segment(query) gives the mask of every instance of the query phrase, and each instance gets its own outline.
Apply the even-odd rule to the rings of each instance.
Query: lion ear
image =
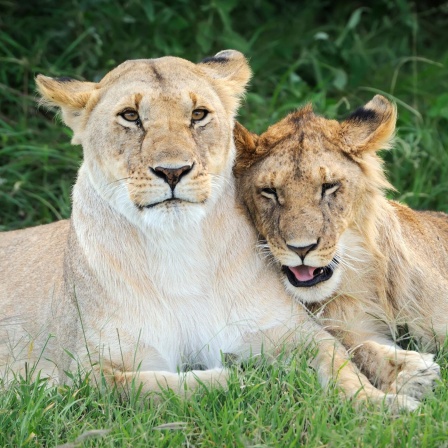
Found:
[[[256,134],[249,131],[243,126],[239,122],[235,122],[234,131],[233,130],[234,141],[237,153],[235,164],[233,169],[235,176],[238,176],[245,172],[250,166],[258,160],[260,155],[257,151],[258,147],[259,136]]]
[[[53,106],[58,106],[61,110],[63,119],[66,125],[70,127],[74,133],[72,143],[77,144],[81,143],[82,128],[84,127],[88,105],[96,95],[98,86],[96,83],[79,81],[71,78],[53,78],[41,75],[38,75],[36,79],[37,88],[42,98],[41,101],[44,105]]]
[[[397,115],[396,106],[381,95],[376,95],[372,100],[352,113],[346,120],[341,123],[343,135],[347,144],[345,149],[347,153],[354,155],[361,155],[365,152],[375,152],[381,149],[387,149],[391,146],[395,130]]]
[[[252,73],[246,58],[241,52],[234,50],[225,50],[218,53],[214,56],[203,59],[198,65],[207,75],[213,79],[221,94],[225,107],[233,113],[237,110],[241,98],[251,77]]]

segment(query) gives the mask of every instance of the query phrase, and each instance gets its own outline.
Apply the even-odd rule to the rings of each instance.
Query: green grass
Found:
[[[308,367],[309,354],[301,353],[287,362],[279,361],[276,365],[246,366],[244,371],[232,373],[228,391],[201,389],[188,400],[182,400],[169,391],[162,394],[158,403],[135,393],[123,400],[109,390],[95,388],[87,381],[80,381],[73,387],[45,388],[42,382],[17,381],[11,388],[0,394],[0,446],[55,446],[85,440],[83,446],[117,446],[149,447],[180,446],[295,447],[300,446],[325,447],[436,447],[448,446],[448,390],[441,383],[416,412],[394,416],[384,409],[363,402],[357,406],[341,399],[332,387],[326,394],[321,390],[313,370]],[[439,361],[444,369],[443,382],[447,380],[447,360],[440,355]]]
[[[317,111],[330,117],[343,118],[378,92],[397,101],[399,116],[396,148],[384,155],[389,175],[398,192],[393,196],[418,209],[448,210],[448,49],[446,45],[448,5],[425,6],[404,0],[380,0],[365,8],[358,2],[320,0],[313,2],[214,0],[193,3],[189,0],[172,2],[133,0],[124,1],[74,0],[67,2],[40,0],[38,8],[33,2],[0,1],[0,230],[11,230],[49,222],[70,216],[70,193],[82,155],[80,146],[70,146],[70,134],[53,114],[36,106],[34,75],[67,76],[96,81],[124,59],[176,55],[195,61],[226,48],[238,48],[248,56],[255,75],[238,119],[251,130],[260,132],[291,110],[311,100]],[[444,380],[416,413],[395,418],[383,410],[342,401],[333,390],[323,393],[312,370],[307,367],[308,354],[299,354],[292,362],[258,368],[252,366],[234,375],[228,392],[201,391],[185,403],[169,393],[158,406],[146,400],[121,400],[110,391],[93,388],[87,381],[78,381],[76,386],[57,389],[20,379],[0,394],[0,446],[54,446],[68,442],[85,446],[317,446],[341,447],[348,446],[423,447],[448,446],[447,349],[439,354]],[[160,425],[181,421],[170,429],[160,429]],[[95,437],[88,431],[107,430]]]

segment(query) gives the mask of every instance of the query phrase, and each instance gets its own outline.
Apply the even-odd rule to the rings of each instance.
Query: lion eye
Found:
[[[120,114],[126,121],[133,122],[137,122],[139,119],[139,115],[136,111],[132,110],[126,110]]]
[[[322,184],[322,194],[321,192],[322,197],[330,195],[336,192],[340,187],[340,183],[336,182],[332,183],[326,183]]]
[[[192,111],[192,115],[191,118],[193,122],[201,121],[202,120],[208,115],[208,111],[204,109],[196,109]]]
[[[137,121],[139,118],[138,113],[134,110],[126,110],[120,114],[126,121]]]
[[[275,188],[263,188],[261,191],[261,195],[269,199],[276,200],[274,201],[278,202],[278,197],[277,192]]]

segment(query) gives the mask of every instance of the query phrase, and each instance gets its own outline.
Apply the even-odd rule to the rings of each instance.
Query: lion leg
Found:
[[[144,393],[155,392],[159,392],[165,389],[171,389],[177,394],[186,397],[190,396],[194,391],[202,385],[206,387],[217,387],[227,389],[227,380],[229,376],[229,370],[222,368],[216,368],[205,370],[194,370],[178,373],[166,371],[137,371],[119,372],[115,371],[113,375],[113,382],[118,386],[124,388],[128,388],[132,383]]]
[[[375,387],[363,373],[354,364],[345,348],[334,340],[328,339],[324,335],[320,335],[320,340],[316,342],[318,351],[311,364],[316,370],[322,383],[334,382],[345,396],[359,402],[365,400],[369,400],[375,403],[381,404],[382,403],[395,412],[402,410],[414,411],[419,405],[419,401],[414,397],[408,395],[403,391],[384,391]]]
[[[359,345],[354,351],[354,360],[373,382],[382,390],[389,393],[404,394],[415,398],[420,399],[434,388],[435,383],[440,377],[440,368],[438,364],[434,362],[434,355],[402,349],[391,342],[381,343],[372,340],[368,340]]]
[[[174,371],[169,365],[164,358],[154,347],[137,348],[133,353],[123,348],[123,355],[117,352],[101,353],[95,353],[95,347],[82,357],[83,370],[90,372],[97,385],[104,381],[111,387],[116,387],[120,393],[136,390],[144,394],[152,392],[159,392],[170,389],[177,394],[186,397],[190,396],[195,390],[202,386],[207,388],[214,387],[227,389],[227,381],[230,371],[222,367],[218,367],[202,370]],[[97,362],[92,363],[92,359]]]
[[[256,348],[263,349],[263,353],[273,358],[280,353],[291,351],[298,347],[309,346],[317,348],[317,352],[311,363],[312,367],[316,370],[321,384],[326,387],[332,382],[338,387],[344,396],[359,402],[366,400],[379,404],[384,404],[394,412],[401,410],[414,411],[419,405],[419,401],[412,397],[402,394],[388,393],[376,388],[351,360],[347,351],[331,334],[314,322],[308,321],[307,323],[290,329],[285,333],[285,326],[276,327],[250,335],[250,346],[252,354],[256,354]]]

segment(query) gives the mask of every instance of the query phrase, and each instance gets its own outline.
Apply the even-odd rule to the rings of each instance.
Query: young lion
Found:
[[[292,113],[258,137],[237,124],[234,131],[238,155],[234,170],[239,179],[241,195],[262,240],[268,243],[261,246],[272,255],[288,292],[299,301],[307,305],[330,331],[341,339],[368,377],[383,390],[421,397],[439,375],[439,368],[431,355],[402,350],[391,340],[397,325],[407,325],[411,335],[432,349],[446,337],[448,320],[448,216],[442,213],[416,212],[403,205],[385,198],[383,190],[391,188],[385,177],[377,151],[389,147],[394,133],[397,109],[382,96],[377,96],[341,123],[314,115],[310,105]]]
[[[66,381],[66,373],[80,364],[87,372],[104,372],[106,378],[123,385],[136,378],[146,392],[167,386],[181,393],[185,385],[192,390],[200,382],[225,384],[226,372],[222,365],[222,355],[227,353],[244,358],[265,351],[273,355],[285,343],[289,348],[317,341],[318,349],[314,364],[324,385],[333,377],[348,396],[368,397],[413,410],[419,401],[404,395],[385,394],[371,385],[348,360],[346,350],[309,317],[302,307],[292,303],[275,271],[266,265],[255,250],[256,235],[236,200],[232,168],[235,154],[232,133],[238,103],[250,76],[250,70],[242,53],[228,50],[197,64],[174,57],[128,61],[115,68],[98,83],[37,76],[38,89],[47,103],[60,107],[64,121],[74,132],[73,142],[83,145],[84,158],[73,193],[73,212],[70,220],[20,231],[3,233],[0,239],[0,269],[2,273],[0,299],[3,320],[0,332],[0,362],[16,372],[24,368],[25,362],[36,363],[42,374]]]

